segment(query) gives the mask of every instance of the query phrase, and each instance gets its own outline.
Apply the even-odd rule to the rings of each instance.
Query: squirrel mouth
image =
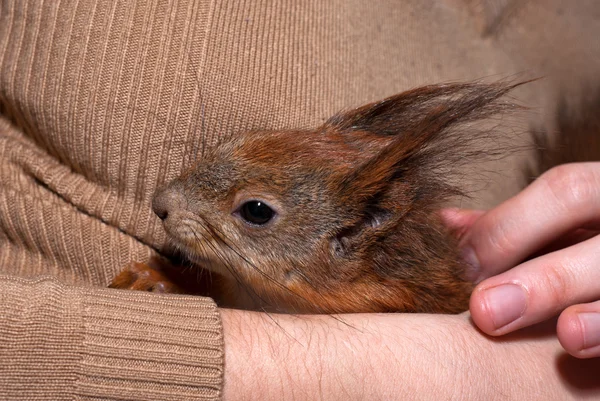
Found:
[[[227,266],[227,256],[222,253],[219,241],[204,233],[203,225],[199,224],[195,219],[181,218],[175,224],[169,224],[174,222],[164,222],[164,227],[169,237],[169,241],[172,246],[182,257],[196,266],[224,275],[231,276],[231,272],[232,266]]]

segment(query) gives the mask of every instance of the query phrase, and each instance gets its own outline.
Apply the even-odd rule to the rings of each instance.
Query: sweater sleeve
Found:
[[[139,292],[69,286],[50,278],[23,279],[11,276],[0,276],[0,393],[3,399],[18,400],[174,400],[213,400],[219,398],[223,379],[223,338],[218,310],[209,298],[161,295]]]

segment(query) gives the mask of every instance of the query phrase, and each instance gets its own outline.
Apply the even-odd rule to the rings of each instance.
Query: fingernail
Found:
[[[583,349],[587,349],[595,347],[600,345],[600,313],[579,313],[578,316],[581,325],[583,329]]]
[[[474,248],[468,247],[463,247],[461,250],[461,255],[463,260],[469,265],[468,269],[466,273],[468,280],[476,281],[480,274],[480,264],[476,254],[473,249]]]
[[[487,311],[491,314],[492,321],[496,330],[505,326],[514,321],[523,315],[526,309],[527,299],[525,292],[521,286],[513,284],[505,284],[485,290],[484,295],[484,300]]]

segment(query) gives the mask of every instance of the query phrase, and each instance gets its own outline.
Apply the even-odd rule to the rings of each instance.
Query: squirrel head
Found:
[[[469,152],[470,124],[515,106],[501,98],[516,85],[503,84],[461,83],[422,87],[336,115],[315,130],[252,131],[241,135],[211,150],[198,164],[156,194],[153,207],[174,243],[192,262],[229,278],[240,286],[236,291],[246,291],[260,305],[292,312],[444,311],[457,312],[466,308],[471,285],[462,278],[462,263],[451,235],[441,225],[437,211],[449,197],[461,193],[449,176],[456,166]]]

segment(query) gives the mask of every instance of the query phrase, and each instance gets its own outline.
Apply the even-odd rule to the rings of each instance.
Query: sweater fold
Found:
[[[157,295],[149,293],[64,285],[52,278],[29,280],[8,276],[0,276],[1,317],[4,329],[0,332],[0,386],[2,399],[19,400],[98,400],[213,400],[219,398],[223,379],[223,340],[219,314],[212,300],[199,297]]]

